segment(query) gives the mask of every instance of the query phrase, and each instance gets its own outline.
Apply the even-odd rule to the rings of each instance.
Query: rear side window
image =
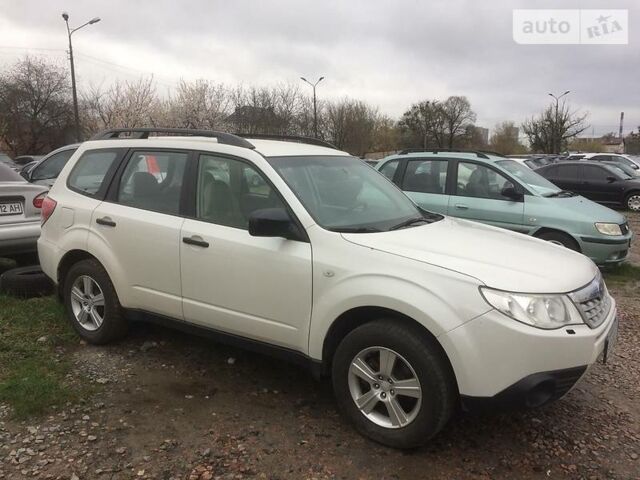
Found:
[[[446,185],[448,162],[440,160],[412,160],[408,162],[402,185],[402,190],[413,192],[444,194]]]
[[[91,150],[84,153],[76,163],[69,176],[67,184],[69,188],[85,195],[93,197],[102,189],[107,174],[121,155],[121,150],[116,149],[108,150]]]
[[[596,166],[588,165],[583,165],[583,179],[593,181],[604,181],[608,175],[607,170]]]
[[[553,178],[564,180],[576,180],[578,177],[578,165],[559,165],[553,173]]]
[[[121,178],[118,191],[117,202],[129,206],[174,215],[178,215],[180,208],[180,202],[186,166],[188,159],[188,154],[184,152],[151,151],[134,152],[129,160]]]

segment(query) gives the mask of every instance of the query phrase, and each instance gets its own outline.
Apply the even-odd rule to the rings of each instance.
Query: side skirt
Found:
[[[298,365],[310,371],[314,378],[321,379],[323,370],[322,362],[314,359],[298,351],[284,347],[267,343],[228,333],[215,329],[193,324],[173,318],[135,309],[125,309],[125,317],[132,321],[150,323],[182,331],[186,333],[210,339],[216,342],[251,351],[260,354],[280,359]]]

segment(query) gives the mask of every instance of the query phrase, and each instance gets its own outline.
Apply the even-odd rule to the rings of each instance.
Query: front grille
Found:
[[[604,322],[611,308],[612,302],[601,275],[599,274],[593,281],[583,288],[569,295],[578,309],[585,323],[592,328],[596,328]]]
[[[620,225],[620,230],[621,228],[622,235],[626,235],[629,231],[629,227],[628,223],[624,222],[626,223]]]

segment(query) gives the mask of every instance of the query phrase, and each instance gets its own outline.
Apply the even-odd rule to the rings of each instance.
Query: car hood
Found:
[[[614,223],[621,224],[627,221],[625,217],[619,213],[609,208],[592,201],[582,196],[577,195],[570,197],[555,197],[544,199],[553,202],[554,208],[561,208],[566,210],[569,217],[575,219],[578,217],[584,220],[592,223],[599,222]]]
[[[442,220],[423,226],[378,233],[342,234],[344,239],[355,244],[452,270],[475,278],[486,285],[496,289],[532,293],[556,293],[573,291],[590,282],[597,275],[597,268],[591,260],[581,254],[535,238],[475,222],[446,217]]]

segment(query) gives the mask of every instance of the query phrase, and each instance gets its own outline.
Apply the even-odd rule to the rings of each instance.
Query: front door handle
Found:
[[[456,203],[455,208],[463,210],[467,210],[468,208],[469,207],[463,204],[457,204]]]
[[[209,243],[203,240],[202,239],[201,237],[197,236],[193,236],[191,237],[183,237],[183,242],[187,244],[196,246],[204,248],[208,248],[209,247]]]
[[[110,217],[106,216],[101,218],[96,219],[96,223],[102,225],[111,227],[115,227],[117,223],[113,221]]]

